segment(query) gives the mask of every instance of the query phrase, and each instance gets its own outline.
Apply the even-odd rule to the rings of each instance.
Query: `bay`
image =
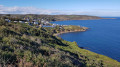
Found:
[[[59,35],[62,39],[73,42],[74,41],[76,41],[79,47],[86,47],[84,48],[93,52],[107,56],[112,58],[120,62],[120,17],[116,17],[116,19],[109,19],[93,20],[76,20],[62,21],[50,22],[53,23],[61,25],[79,25],[84,27],[88,27],[89,29],[87,31],[83,32],[78,32],[66,33]]]

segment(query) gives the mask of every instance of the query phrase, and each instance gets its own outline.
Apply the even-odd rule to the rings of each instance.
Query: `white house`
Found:
[[[46,23],[49,23],[47,20]]]
[[[5,19],[5,21],[8,21],[10,19]]]
[[[26,22],[24,23],[28,23],[30,22]]]
[[[44,23],[46,21],[43,20],[40,22]]]
[[[38,20],[33,20],[34,22]]]
[[[17,22],[19,21],[15,21],[13,22]]]
[[[19,21],[21,23],[24,21]]]
[[[5,21],[10,22],[12,21],[8,19],[4,19],[6,20]]]
[[[19,23],[24,23],[24,21],[19,21]]]
[[[38,22],[34,22],[34,24],[38,25]]]

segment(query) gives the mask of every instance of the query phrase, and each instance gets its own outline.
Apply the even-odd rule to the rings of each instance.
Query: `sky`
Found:
[[[48,14],[52,15],[61,14],[72,15],[70,14],[81,15],[86,15],[101,16],[109,16],[113,17],[112,16],[116,17],[119,16],[120,18],[120,0],[0,0],[0,14]]]

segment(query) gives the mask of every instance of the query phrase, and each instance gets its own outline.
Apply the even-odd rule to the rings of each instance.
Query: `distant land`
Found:
[[[51,15],[52,16],[54,17],[56,21],[71,20],[85,20],[98,19],[105,19],[100,17],[95,16],[91,16],[83,15],[53,15],[55,16]]]
[[[34,17],[36,20],[36,18],[40,18],[41,20],[41,18],[46,19],[49,21],[58,21],[71,20],[86,20],[99,19],[116,19],[114,18],[104,18],[96,16],[80,15],[46,15],[32,14],[0,14],[1,18],[2,16],[6,16],[6,15],[11,17],[15,17],[13,18],[18,17],[16,18],[25,17],[32,17],[30,18]]]

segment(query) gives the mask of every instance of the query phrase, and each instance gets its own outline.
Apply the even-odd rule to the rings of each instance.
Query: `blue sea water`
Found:
[[[83,32],[79,32],[65,33],[61,35],[59,35],[62,39],[73,42],[74,41],[76,41],[78,43],[79,47],[86,47],[86,49],[99,54],[105,55],[114,59],[120,62],[120,17],[117,17],[117,19],[110,19],[94,20],[75,20],[67,21],[63,21],[51,22],[54,23],[62,25],[78,25],[90,28],[87,31]]]

